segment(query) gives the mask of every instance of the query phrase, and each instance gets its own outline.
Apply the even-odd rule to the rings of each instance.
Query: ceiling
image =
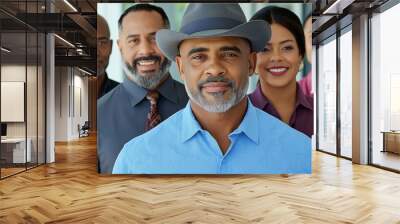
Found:
[[[44,46],[41,42],[44,36],[39,34],[46,32],[55,33],[58,37],[55,38],[55,60],[56,66],[78,66],[88,71],[93,74],[96,74],[96,12],[97,0],[0,0],[0,26],[2,31],[1,38],[1,45],[12,51],[2,58],[3,61],[17,62],[25,62],[27,58],[37,57],[37,52],[43,50]],[[5,55],[3,51],[1,56]]]
[[[341,29],[351,24],[354,17],[358,17],[359,15],[367,13],[368,11],[373,12],[388,2],[390,0],[306,0],[305,2],[313,4],[313,44],[319,43],[323,40],[336,33],[337,29]]]

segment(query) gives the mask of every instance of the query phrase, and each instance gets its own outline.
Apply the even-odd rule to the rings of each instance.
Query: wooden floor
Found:
[[[0,223],[173,223],[374,223],[400,223],[400,175],[369,166],[352,165],[350,161],[336,158],[319,152],[314,153],[313,175],[294,175],[289,177],[266,175],[195,176],[99,176],[96,171],[96,158],[95,137],[91,137],[67,144],[58,144],[56,148],[56,163],[39,167],[0,181]]]

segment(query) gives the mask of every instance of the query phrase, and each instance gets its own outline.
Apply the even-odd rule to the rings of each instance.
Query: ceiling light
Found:
[[[74,48],[75,48],[75,45],[74,45],[65,39],[60,36],[56,34],[53,35],[55,36],[62,41],[68,45]]]
[[[327,9],[326,8],[322,14],[327,15],[331,14],[334,15],[339,15],[343,13],[343,10],[350,6],[352,3],[356,1],[357,0],[337,0],[331,4]]]
[[[336,11],[335,12],[331,12],[333,8],[334,9],[335,9],[341,0],[337,0],[332,4],[325,10],[324,11],[322,14],[335,13]]]
[[[1,47],[1,51],[3,51],[7,53],[10,53],[12,51],[4,47]]]
[[[78,12],[78,10],[69,2],[67,1],[69,0],[64,0],[64,1],[73,11]]]

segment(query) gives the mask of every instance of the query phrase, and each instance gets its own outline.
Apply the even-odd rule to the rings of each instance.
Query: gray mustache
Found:
[[[234,83],[234,81],[226,78],[222,76],[217,76],[215,77],[208,77],[207,79],[199,81],[198,83],[198,87],[201,88],[206,84],[212,82],[222,82],[226,83],[229,87],[233,87]]]

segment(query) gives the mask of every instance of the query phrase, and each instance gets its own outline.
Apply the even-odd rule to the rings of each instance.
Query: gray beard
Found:
[[[237,88],[236,85],[233,85],[232,90],[233,93],[229,99],[227,100],[224,99],[223,93],[218,93],[213,95],[216,99],[216,103],[211,103],[207,101],[200,91],[193,93],[188,87],[185,80],[185,88],[188,95],[191,101],[192,101],[199,105],[200,107],[209,112],[218,113],[222,113],[227,111],[240,102],[246,95],[249,83],[248,78],[243,88]]]
[[[140,75],[135,68],[124,62],[123,65],[123,70],[125,74],[126,77],[130,80],[134,82],[138,85],[144,88],[149,89],[151,90],[156,88],[160,83],[162,81],[169,75],[168,71],[171,64],[170,60],[164,59],[164,62],[160,65],[160,70],[152,73],[148,73],[144,76]]]

